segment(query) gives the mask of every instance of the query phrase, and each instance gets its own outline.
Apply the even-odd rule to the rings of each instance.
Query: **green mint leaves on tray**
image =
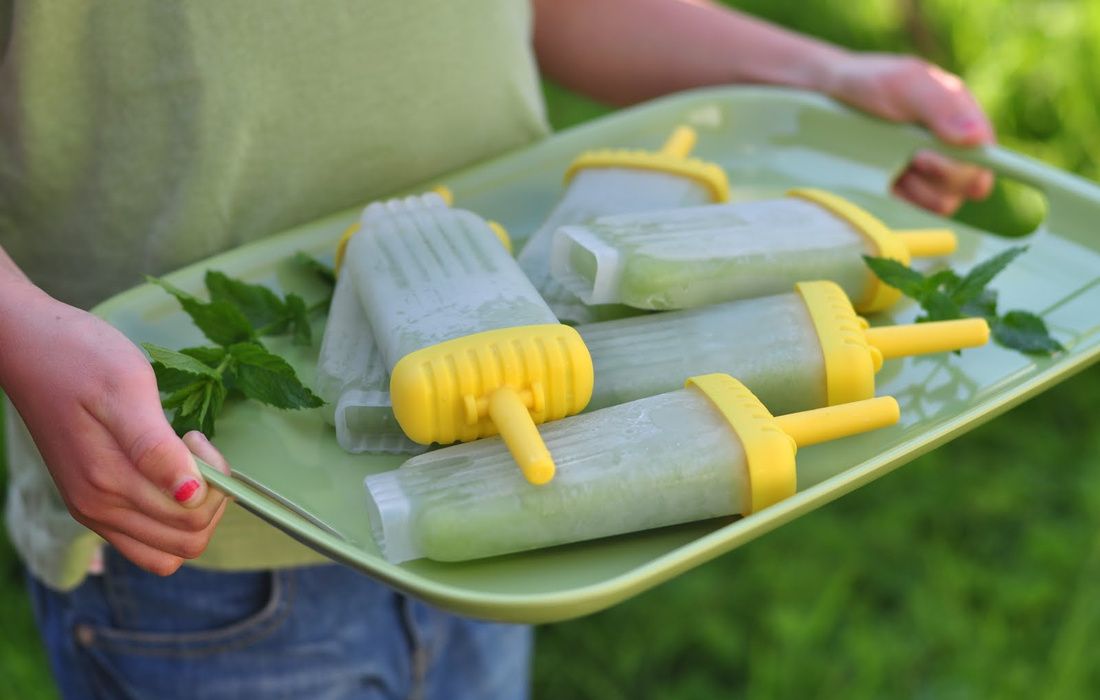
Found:
[[[864,256],[866,263],[881,280],[919,303],[924,312],[916,322],[948,320],[969,317],[983,317],[989,322],[993,338],[1001,346],[1027,354],[1047,356],[1065,348],[1051,336],[1042,318],[1028,311],[1014,310],[997,315],[997,292],[987,286],[1005,267],[1026,250],[1026,246],[1017,246],[1008,249],[978,264],[962,277],[951,269],[940,270],[926,276],[892,259]]]
[[[190,430],[199,430],[211,438],[215,433],[215,420],[227,398],[241,396],[283,409],[315,408],[324,402],[302,384],[290,364],[264,347],[260,339],[266,336],[289,335],[295,344],[310,345],[312,337],[308,314],[318,306],[309,307],[299,295],[289,294],[282,298],[266,287],[236,280],[216,271],[207,271],[204,281],[210,296],[210,301],[204,301],[160,279],[149,277],[148,281],[159,286],[176,298],[198,328],[216,345],[172,350],[149,343],[141,344],[150,355],[165,409],[174,411],[172,426],[180,436]]]

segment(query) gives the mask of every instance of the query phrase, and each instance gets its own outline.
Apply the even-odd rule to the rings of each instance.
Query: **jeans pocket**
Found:
[[[163,578],[143,571],[109,551],[101,586],[106,614],[97,619],[78,623],[75,630],[77,641],[86,648],[134,655],[196,657],[244,649],[274,634],[289,614],[294,585],[290,571],[231,572],[227,573],[184,567],[172,576]]]

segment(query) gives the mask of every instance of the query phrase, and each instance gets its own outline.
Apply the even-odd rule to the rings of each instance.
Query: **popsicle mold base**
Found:
[[[796,188],[787,192],[788,196],[803,199],[818,205],[845,221],[866,238],[873,248],[876,256],[892,259],[909,266],[912,254],[911,245],[921,255],[951,254],[958,244],[955,234],[949,230],[926,230],[905,235],[893,231],[881,221],[863,209],[840,197],[825,191],[811,188]],[[867,313],[884,310],[894,305],[901,297],[901,292],[872,275],[872,284],[866,297],[852,301],[861,312]]]
[[[557,419],[582,411],[590,399],[593,383],[592,361],[587,349],[576,329],[560,324],[546,324],[485,331],[442,343],[410,353],[399,361],[391,374],[391,397],[398,422],[411,439],[422,444],[464,442],[498,433],[498,427],[490,415],[490,398],[497,389],[509,387],[519,394],[534,424]]]

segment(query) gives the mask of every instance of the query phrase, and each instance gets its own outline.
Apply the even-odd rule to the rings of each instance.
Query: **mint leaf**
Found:
[[[948,295],[937,289],[932,289],[925,292],[922,298],[917,300],[926,313],[917,319],[917,322],[951,320],[961,318],[963,315],[958,305],[954,303]]]
[[[198,377],[205,376],[217,377],[218,375],[215,368],[208,365],[191,355],[161,347],[150,343],[142,343],[142,347],[148,352],[153,362],[173,370]]]
[[[220,345],[226,346],[252,339],[255,335],[252,326],[242,312],[230,303],[225,301],[202,302],[192,295],[158,278],[146,277],[148,281],[159,286],[177,298],[183,309],[191,318],[197,327],[212,341]]]
[[[321,280],[330,286],[334,287],[336,283],[336,275],[333,268],[323,263],[304,252],[300,251],[293,256],[294,262],[302,266],[311,272]]]
[[[1030,312],[1019,310],[1014,310],[1006,313],[992,324],[992,332],[995,339],[1000,345],[1028,354],[1045,356],[1065,349],[1061,344],[1050,336],[1046,325],[1042,318]]]
[[[209,397],[209,383],[204,382],[200,391],[192,391],[183,402],[179,409],[179,413],[184,414],[194,413],[199,404],[199,401]]]
[[[918,300],[924,296],[927,285],[925,277],[920,273],[893,259],[866,256],[862,256],[866,263],[877,276],[886,284],[896,288],[907,296]]]
[[[1033,313],[1017,310],[997,316],[997,291],[987,288],[988,283],[1017,257],[1025,251],[1027,247],[1019,246],[1005,250],[973,267],[966,275],[960,276],[952,270],[942,270],[926,277],[893,260],[863,256],[866,263],[883,282],[899,289],[902,293],[918,302],[925,312],[916,322],[948,320],[966,317],[983,317],[989,322],[993,338],[1001,346],[1028,354],[1047,355],[1065,348],[1051,337],[1042,319]]]
[[[219,377],[215,368],[192,356],[148,343],[142,343],[142,347],[149,353],[159,389],[164,393],[174,393],[204,377]]]
[[[324,403],[298,380],[292,367],[282,358],[271,353],[257,343],[243,343],[230,346],[229,351],[236,363],[233,381],[233,386],[248,397],[279,408],[289,409],[318,407]]]
[[[1026,251],[1027,246],[1017,246],[1004,251],[975,266],[949,291],[953,301],[959,305],[963,305],[980,297],[989,283],[998,274],[1019,255]]]
[[[310,308],[299,295],[289,294],[283,299],[265,286],[246,283],[214,270],[206,272],[205,281],[212,300],[206,302],[164,280],[147,276],[148,281],[159,286],[177,299],[184,310],[206,336],[221,347],[201,346],[172,350],[151,344],[144,345],[156,374],[164,409],[173,412],[171,424],[179,435],[198,429],[212,438],[216,419],[231,394],[254,399],[281,408],[319,407],[324,402],[301,383],[288,363],[262,346],[256,338],[263,335],[291,333],[294,344],[310,345],[312,336],[309,314],[327,307],[327,300]],[[330,269],[312,260],[316,272],[325,280],[324,270],[333,279]]]
[[[286,310],[288,315],[289,329],[292,334],[292,342],[296,345],[309,346],[312,342],[312,331],[308,315],[309,311],[303,298],[295,294],[287,294],[286,299]]]
[[[221,412],[227,392],[224,386],[220,384],[209,384],[209,390],[198,416],[199,426],[199,430],[204,433],[207,437],[214,437],[215,433],[215,419]]]
[[[179,353],[192,357],[210,367],[215,368],[219,367],[227,355],[227,349],[220,347],[201,346],[203,347],[192,347],[179,349]]]
[[[288,316],[286,306],[280,298],[270,289],[262,285],[246,283],[229,277],[220,271],[208,270],[205,276],[205,284],[210,293],[211,300],[227,302],[237,308],[248,320],[251,325],[258,328],[284,323]],[[272,333],[282,332],[273,329]]]
[[[182,407],[193,393],[197,391],[201,391],[207,381],[200,379],[192,381],[170,392],[168,397],[162,399],[162,407],[167,410],[178,409]],[[157,382],[162,393],[166,393],[166,389]]]
[[[172,419],[171,424],[176,433],[181,436],[192,430],[199,430],[209,437],[215,437],[215,418],[220,412],[227,393],[224,387],[219,382],[207,381],[191,386],[188,393],[178,401],[179,407]],[[174,396],[165,401],[165,408],[170,408],[169,404]]]

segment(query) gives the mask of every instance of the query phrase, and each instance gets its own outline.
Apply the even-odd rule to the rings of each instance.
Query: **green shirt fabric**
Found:
[[[547,129],[530,38],[531,8],[517,0],[450,2],[443,0],[220,0],[216,2],[147,2],[143,0],[0,0],[0,244],[35,282],[58,299],[85,308],[139,282],[142,274],[159,274],[278,231],[351,207],[542,137]],[[9,485],[6,519],[11,538],[34,574],[53,587],[67,589],[80,582],[99,541],[69,517],[14,411],[8,408]],[[237,507],[230,507],[199,565],[246,570],[309,563],[321,558]]]

